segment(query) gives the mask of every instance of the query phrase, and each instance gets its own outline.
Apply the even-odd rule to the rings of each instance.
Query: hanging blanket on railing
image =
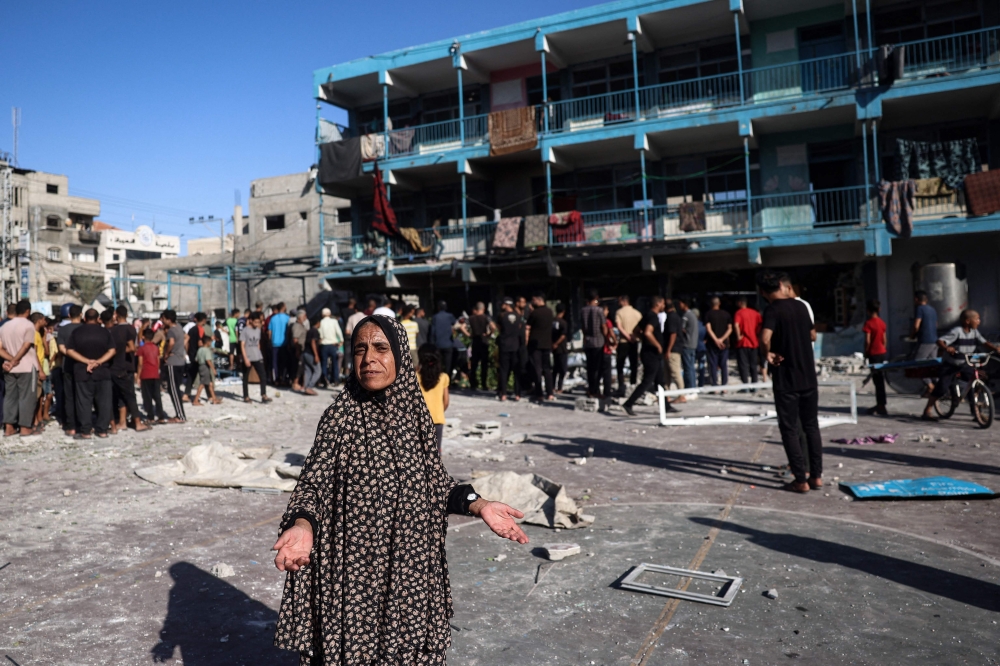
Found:
[[[398,236],[400,232],[394,211],[388,198],[381,173],[376,162],[374,166],[374,196],[373,205],[374,211],[372,228],[388,236]]]
[[[896,181],[904,181],[914,177],[921,179],[936,177],[941,178],[944,184],[953,189],[962,187],[964,176],[981,171],[981,161],[977,139],[973,137],[954,141],[934,142],[911,141],[903,139],[896,139],[897,157]]]
[[[415,131],[412,129],[395,130],[389,133],[390,150],[392,155],[405,155],[411,152]]]
[[[371,161],[383,158],[385,155],[385,136],[382,134],[366,134],[361,137],[361,153],[363,161]]]
[[[1000,211],[1000,170],[992,170],[967,176],[965,180],[966,200],[969,215],[976,216],[990,214]]]
[[[943,182],[941,178],[930,178],[926,179],[919,179],[915,181],[916,189],[916,197],[933,198],[953,196],[955,194],[955,190],[949,187]]]
[[[502,249],[516,249],[522,220],[522,217],[513,217],[509,218],[503,218],[499,220],[494,236],[492,246],[493,250]]]
[[[880,205],[883,218],[888,228],[900,238],[909,238],[912,233],[913,225],[914,201],[916,190],[916,182],[911,180],[893,182],[881,181],[879,185]]]
[[[679,229],[685,232],[693,232],[704,231],[706,228],[706,218],[704,202],[689,202],[678,205]]]
[[[537,145],[537,131],[535,111],[534,106],[491,112],[488,117],[488,125],[491,157],[532,149]]]
[[[432,247],[423,244],[419,230],[411,227],[401,227],[399,230],[400,234],[410,245],[415,252],[419,254],[425,254],[430,252]]]
[[[532,215],[524,217],[524,240],[523,244],[525,248],[543,246],[547,246],[549,242],[548,221],[548,216],[544,214],[540,215]]]
[[[582,215],[577,211],[570,211],[568,212],[556,213],[549,217],[549,223],[552,228],[553,241],[556,243],[568,243],[583,242],[585,239]]]

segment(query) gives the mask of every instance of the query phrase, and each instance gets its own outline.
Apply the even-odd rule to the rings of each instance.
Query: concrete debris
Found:
[[[72,491],[69,489],[64,489],[62,492],[63,496],[65,496],[67,497],[72,495]]]
[[[778,598],[778,594],[777,590],[772,588],[772,589],[767,590],[764,594],[766,597],[773,600]]]
[[[472,429],[466,436],[480,439],[486,441],[497,440],[501,439],[501,424],[496,421],[479,422],[474,424]]]
[[[940,437],[938,440],[938,441],[943,443],[947,443],[950,441],[949,438],[944,437]]]
[[[600,407],[600,402],[598,399],[581,397],[576,399],[574,409],[578,411],[591,412],[597,412]]]
[[[469,451],[467,455],[471,458],[491,462],[501,462],[505,461],[505,457],[503,454],[493,453],[491,449],[485,447],[485,449]]]
[[[502,443],[504,444],[511,445],[523,443],[527,439],[527,435],[523,433],[513,433],[507,435],[502,438]]]
[[[492,558],[489,558],[493,561],[500,562],[504,561],[507,557],[507,555],[505,554],[500,554]]]
[[[154,575],[154,578],[159,578],[164,574],[160,571],[156,571]]]
[[[724,627],[723,626],[722,631],[727,632],[731,631],[729,627]]]
[[[726,475],[728,474],[728,470],[724,467],[722,467],[719,473],[722,475]]]
[[[918,438],[914,441],[923,442],[932,442],[934,438],[930,435],[924,434],[922,434],[918,436]]]
[[[229,578],[235,576],[235,571],[232,566],[224,563],[217,563],[211,567],[210,573],[218,578]]]
[[[220,638],[220,643],[227,643],[229,640],[229,635],[225,635]]]
[[[728,574],[722,569],[717,569],[712,572],[713,575],[720,576],[728,576]]]
[[[637,404],[645,406],[651,406],[657,403],[658,399],[653,393],[646,392],[643,396],[638,399]]]
[[[250,462],[244,454],[236,449],[217,442],[193,446],[181,459],[165,464],[136,469],[135,474],[144,480],[163,486],[183,485],[211,487],[233,487],[270,488],[290,492],[295,486],[302,467],[275,460],[256,458],[257,452],[250,456]]]
[[[570,461],[574,464],[579,465],[584,465],[588,462],[586,457],[580,457],[582,458],[577,458]]]
[[[581,551],[580,545],[573,543],[557,543],[553,544],[546,544],[542,547],[545,552],[547,558],[552,561],[559,561],[571,556],[579,554]]]
[[[491,500],[502,502],[520,510],[526,515],[522,522],[554,528],[564,528],[568,529],[586,527],[593,523],[594,517],[584,513],[568,495],[564,487],[544,477],[530,473],[520,474],[510,471],[504,471],[474,480],[473,486],[480,495]]]
[[[220,416],[213,419],[213,423],[218,423],[226,421],[243,422],[247,421],[249,419],[245,416],[234,414],[227,414]]]

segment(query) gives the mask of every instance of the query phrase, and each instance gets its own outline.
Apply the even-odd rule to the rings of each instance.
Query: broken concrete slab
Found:
[[[502,502],[520,510],[525,514],[523,522],[555,528],[556,527],[568,529],[586,527],[593,523],[594,517],[584,514],[567,494],[564,487],[544,477],[530,473],[520,474],[510,471],[504,471],[476,479],[472,484],[478,493],[487,499]]]
[[[581,552],[581,547],[575,543],[555,543],[542,545],[542,548],[547,558],[552,561],[560,561],[570,556],[577,555]]]
[[[577,398],[574,404],[574,408],[576,411],[591,412],[597,412],[600,407],[600,401],[596,399],[592,398],[580,397],[582,398]]]

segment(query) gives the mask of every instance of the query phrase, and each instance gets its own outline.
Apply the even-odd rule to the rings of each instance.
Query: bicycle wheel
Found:
[[[961,401],[961,391],[956,382],[950,388],[950,395],[941,397],[935,402],[934,407],[936,412],[941,419],[948,419],[954,414]]]
[[[970,392],[970,397],[972,416],[981,429],[985,429],[991,426],[995,416],[995,403],[992,394],[984,384],[980,382],[976,382],[973,386]]]

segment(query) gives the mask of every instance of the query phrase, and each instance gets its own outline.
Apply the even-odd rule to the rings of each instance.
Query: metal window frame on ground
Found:
[[[739,590],[743,581],[743,577],[738,577],[705,573],[693,570],[665,566],[646,563],[641,563],[632,570],[621,582],[619,586],[624,589],[713,605],[726,607],[730,606]],[[708,581],[723,583],[722,596],[695,593],[677,589],[660,587],[637,582],[638,577],[647,572],[658,573]]]
[[[714,416],[710,415],[689,417],[668,417],[666,410],[667,398],[694,394],[715,393],[753,389],[774,389],[771,382],[752,383],[721,386],[710,386],[686,389],[665,390],[659,386],[657,390],[661,426],[684,426],[734,424],[753,424],[766,423],[778,417],[775,410],[769,410],[757,415],[726,415]],[[857,407],[857,389],[854,381],[825,381],[817,383],[819,387],[850,387],[851,416],[819,416],[820,428],[846,424],[858,424]]]

